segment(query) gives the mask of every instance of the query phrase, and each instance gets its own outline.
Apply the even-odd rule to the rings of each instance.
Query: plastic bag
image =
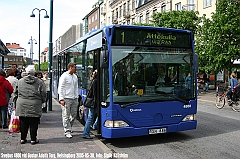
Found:
[[[15,111],[14,109],[11,115],[11,117],[8,128],[8,133],[12,134],[10,133],[16,133],[20,132],[20,121],[19,117],[15,115]]]

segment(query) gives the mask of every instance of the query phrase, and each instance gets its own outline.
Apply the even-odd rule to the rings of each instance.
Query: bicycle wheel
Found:
[[[217,96],[216,99],[216,106],[218,109],[222,109],[224,107],[225,103],[225,97],[224,97],[220,95],[221,96]]]
[[[240,112],[240,106],[238,102],[234,102],[231,104],[231,108],[233,111]]]

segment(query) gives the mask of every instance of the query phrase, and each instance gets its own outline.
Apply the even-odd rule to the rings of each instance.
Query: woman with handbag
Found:
[[[46,90],[44,84],[42,80],[36,77],[34,77],[35,69],[33,68],[26,68],[26,71],[29,75],[22,78],[18,81],[17,87],[14,91],[13,103],[16,99],[16,116],[19,116],[20,122],[21,141],[19,142],[24,145],[27,141],[26,137],[27,139],[28,130],[30,127],[30,132],[31,144],[33,145],[39,143],[39,141],[37,138],[38,125],[40,118],[42,114],[42,103],[45,102],[46,96]]]
[[[95,105],[91,108],[87,108],[89,109],[88,113],[88,117],[86,122],[82,136],[82,137],[86,139],[90,139],[94,138],[90,136],[90,128],[94,120],[94,117],[97,110],[97,101],[96,103],[97,99],[97,70],[95,70],[92,74],[92,80],[91,84],[87,97],[95,99],[94,100],[93,105]],[[93,124],[96,125],[96,124],[97,123]]]

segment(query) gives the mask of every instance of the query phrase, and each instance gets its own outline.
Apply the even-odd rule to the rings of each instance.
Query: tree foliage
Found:
[[[199,55],[199,61],[201,66],[208,70],[212,70],[216,73],[220,71],[224,68],[231,69],[233,66],[233,60],[240,58],[240,25],[239,27],[240,21],[240,0],[220,0],[217,5],[216,12],[212,16],[211,20],[204,17],[202,23],[203,24],[201,28],[199,28],[196,43],[196,51]]]
[[[40,67],[41,71],[47,71],[48,69],[48,62],[44,62],[40,64]]]
[[[184,11],[186,10],[180,11],[174,11],[176,10],[169,12],[154,13],[152,22],[153,22],[155,26],[170,28],[182,29],[186,30],[190,30],[195,34],[198,27],[199,23],[201,20],[202,19],[198,16],[199,14],[198,12],[190,11]]]

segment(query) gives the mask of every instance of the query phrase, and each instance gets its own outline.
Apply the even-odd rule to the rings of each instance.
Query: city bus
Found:
[[[77,65],[77,75],[79,79],[79,94],[84,102],[91,82],[91,74],[96,68],[98,71],[98,112],[95,116],[99,119],[98,132],[104,138],[117,138],[148,135],[183,131],[196,129],[197,125],[196,115],[197,111],[197,85],[196,80],[197,60],[197,56],[194,52],[194,43],[192,31],[178,29],[144,26],[116,25],[110,25],[98,30],[95,30],[78,39],[76,43],[55,54],[53,58],[53,93],[57,96],[57,90],[58,80],[61,74],[67,70],[67,64],[74,61]],[[86,120],[88,111],[84,106],[80,106],[79,115],[83,124]]]

